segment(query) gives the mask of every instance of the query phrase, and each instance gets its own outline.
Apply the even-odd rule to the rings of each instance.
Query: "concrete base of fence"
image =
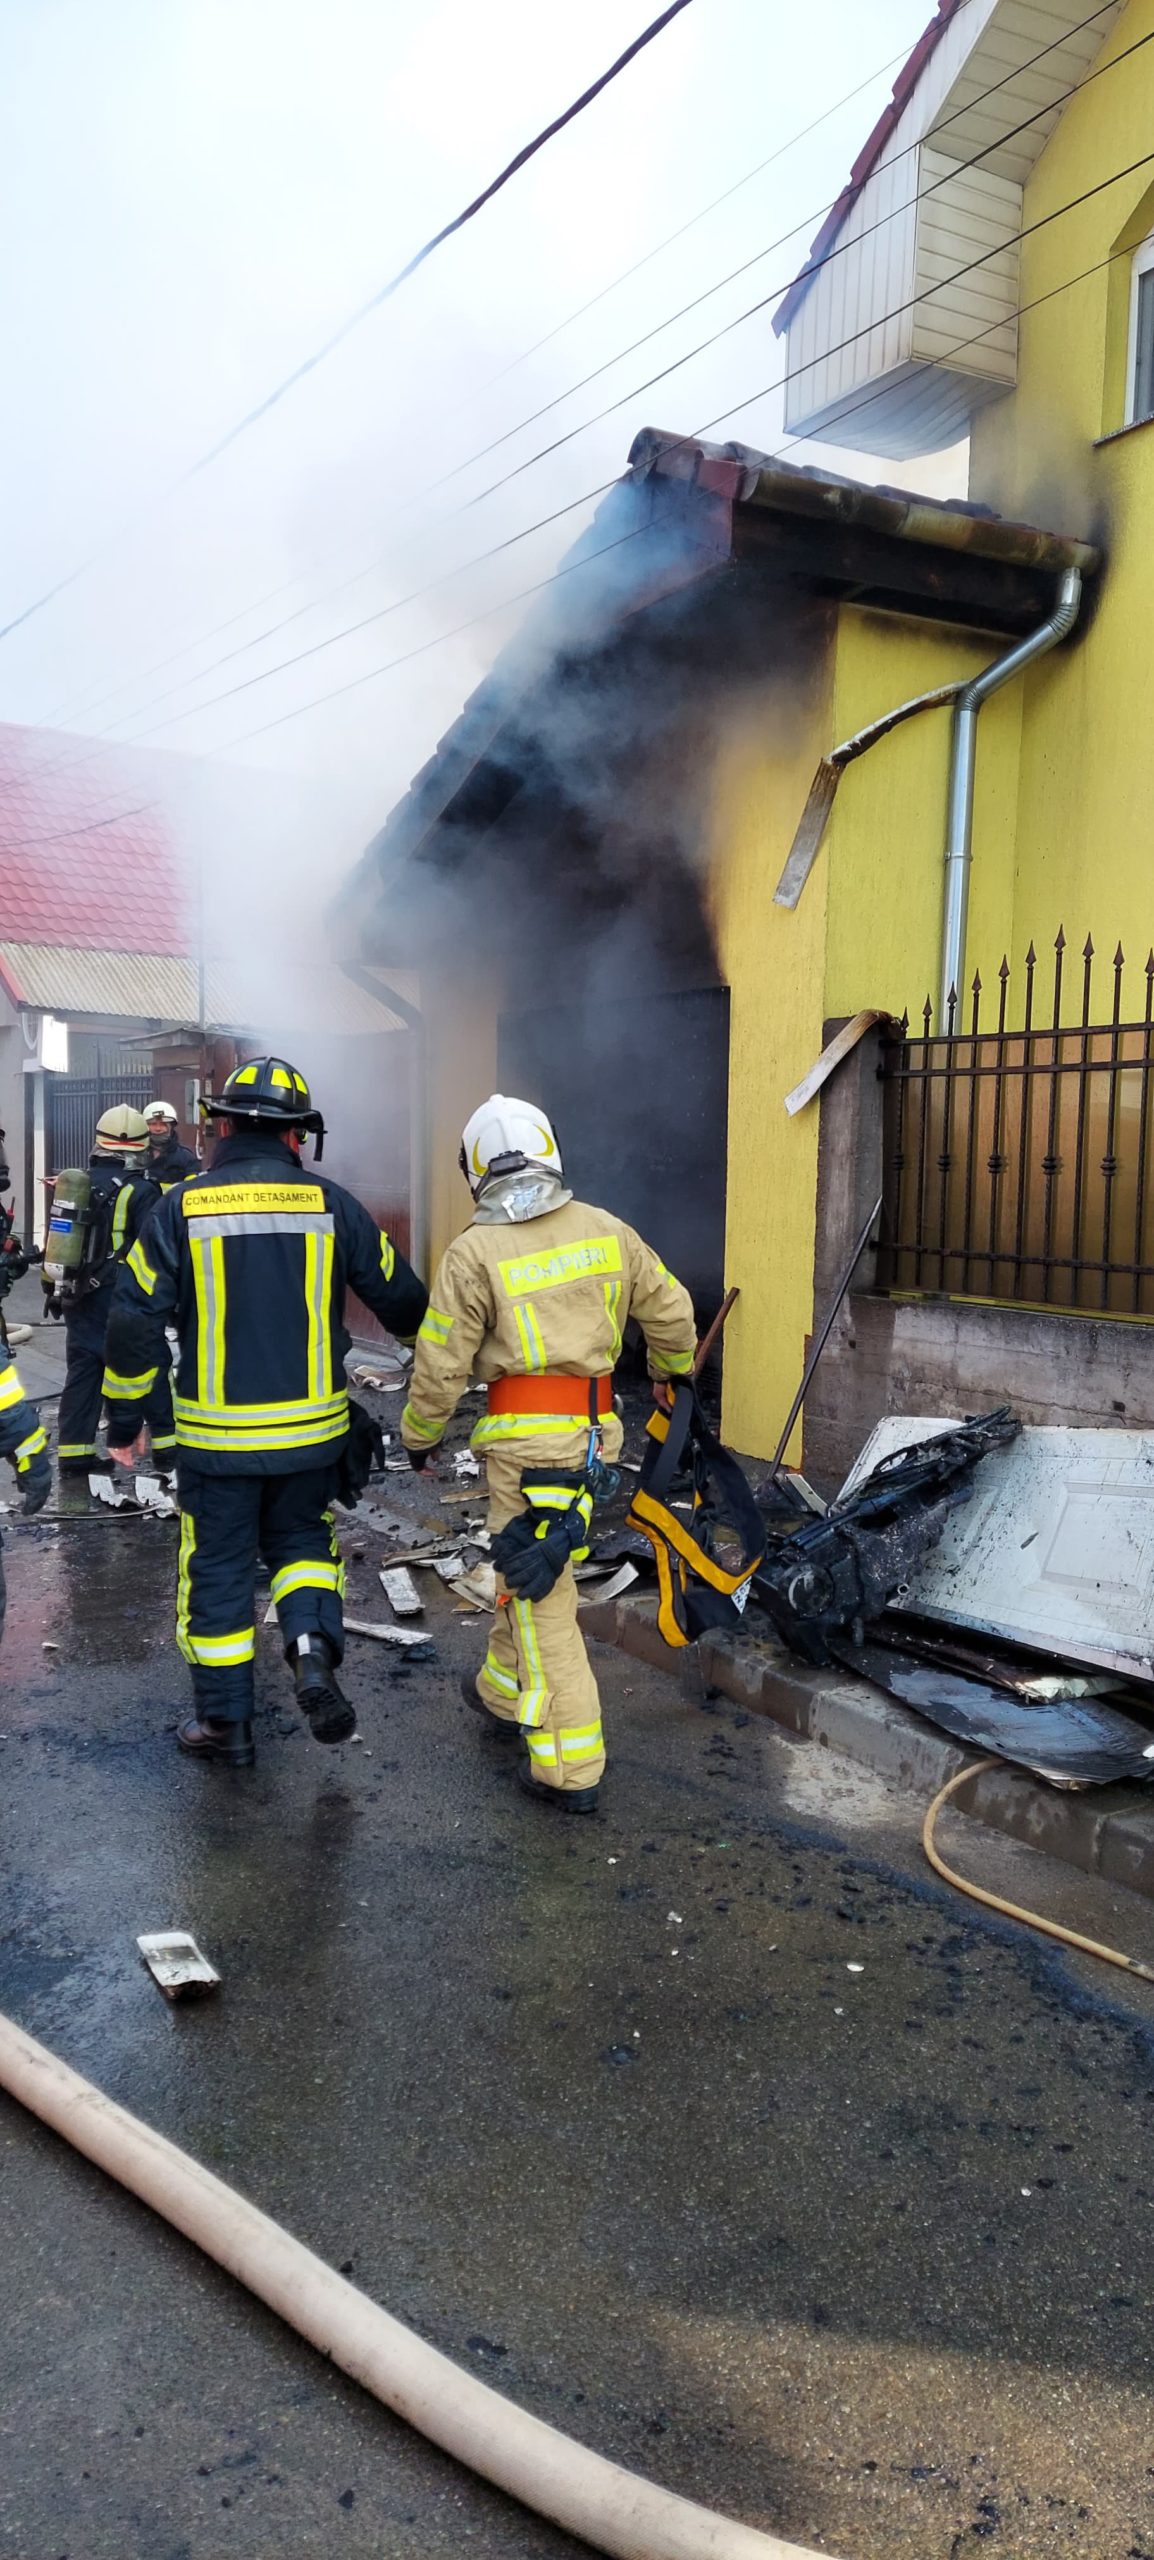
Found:
[[[858,1761],[927,1804],[943,1784],[975,1756],[871,1684],[829,1670],[809,1669],[767,1639],[714,1637],[681,1652],[666,1647],[656,1625],[655,1602],[629,1598],[582,1609],[585,1632],[668,1673],[690,1697],[712,1691],[798,1735]],[[986,1825],[1079,1870],[1154,1899],[1154,1789],[1119,1786],[1071,1792],[1050,1787],[1026,1773],[1005,1768],[987,1772],[959,1791],[954,1806]]]

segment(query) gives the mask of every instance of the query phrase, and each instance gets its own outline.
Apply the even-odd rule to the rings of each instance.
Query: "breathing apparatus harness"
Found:
[[[670,1646],[689,1645],[707,1630],[740,1625],[752,1577],[764,1555],[765,1533],[754,1497],[737,1462],[709,1429],[692,1379],[677,1381],[671,1411],[656,1410],[647,1425],[649,1441],[627,1522],[652,1545],[658,1573],[658,1626]],[[687,1465],[693,1494],[689,1520],[672,1508],[670,1497],[677,1472]]]

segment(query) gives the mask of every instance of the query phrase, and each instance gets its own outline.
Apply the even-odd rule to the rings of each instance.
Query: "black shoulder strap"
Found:
[[[758,1510],[741,1468],[708,1427],[691,1380],[678,1383],[671,1414],[656,1410],[648,1425],[649,1442],[628,1520],[652,1545],[658,1574],[658,1624],[667,1644],[690,1644],[708,1627],[738,1624],[741,1613],[736,1601],[764,1554],[764,1530]],[[670,1508],[668,1495],[688,1449],[691,1457],[693,1504],[690,1522]],[[720,1561],[714,1550],[717,1532],[726,1532],[726,1561]]]

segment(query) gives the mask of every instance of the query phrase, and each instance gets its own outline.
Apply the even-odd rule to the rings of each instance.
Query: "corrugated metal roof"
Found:
[[[0,945],[0,975],[16,1004],[64,1017],[83,1015],[176,1025],[195,1024],[198,1010],[197,972],[193,962],[168,956],[4,941]],[[268,961],[259,971],[242,963],[209,961],[206,968],[206,1016],[209,1029],[263,1034],[311,1031],[362,1036],[405,1028],[402,1018],[334,966],[321,963],[309,967]]]

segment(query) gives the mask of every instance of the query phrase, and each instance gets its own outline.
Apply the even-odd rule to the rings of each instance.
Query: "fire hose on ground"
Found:
[[[454,2458],[571,2534],[617,2560],[824,2560],[822,2555],[713,2513],[622,2468],[532,2415],[463,2370],[376,2304],[246,2199],[71,2069],[13,2022],[0,2016],[0,2087],[189,2239],[362,2387]]]
[[[922,1836],[924,1853],[937,1874],[960,1892],[1002,1916],[1010,1918],[1070,1948],[1089,1955],[1150,1982],[1154,1982],[1154,1966],[1031,1911],[962,1877],[948,1865],[935,1845],[936,1823],[946,1804],[965,1783],[991,1769],[1008,1765],[994,1755],[969,1764],[956,1774],[938,1791],[925,1815]]]

